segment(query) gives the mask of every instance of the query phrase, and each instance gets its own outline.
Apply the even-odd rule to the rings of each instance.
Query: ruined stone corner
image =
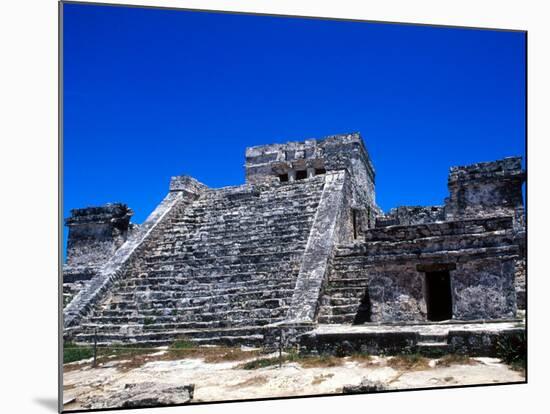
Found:
[[[199,195],[205,191],[208,190],[208,186],[200,182],[194,178],[190,176],[186,175],[181,175],[179,176],[172,176],[170,180],[169,191],[172,192],[177,192],[184,193],[184,195],[195,196]]]

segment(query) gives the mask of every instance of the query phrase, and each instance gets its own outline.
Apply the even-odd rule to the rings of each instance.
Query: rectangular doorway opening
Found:
[[[307,178],[307,171],[305,170],[299,170],[297,171],[296,172],[296,180],[302,180]]]
[[[352,216],[353,234],[353,238],[356,239],[357,239],[357,214],[355,209],[352,209]]]
[[[425,297],[427,308],[427,316],[429,321],[439,321],[452,319],[452,299],[450,281],[450,275],[449,271],[434,271],[432,272],[426,272],[426,284]]]
[[[371,303],[369,293],[367,288],[361,301],[357,312],[354,318],[353,325],[358,325],[366,323],[371,321]]]

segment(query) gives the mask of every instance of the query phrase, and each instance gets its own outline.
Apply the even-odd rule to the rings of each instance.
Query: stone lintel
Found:
[[[416,267],[417,271],[422,272],[434,272],[451,271],[456,269],[456,263],[434,263],[432,264],[418,264]]]

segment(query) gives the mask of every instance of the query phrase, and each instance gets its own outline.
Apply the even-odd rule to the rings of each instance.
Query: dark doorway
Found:
[[[369,295],[368,289],[367,289],[361,302],[356,315],[354,319],[353,324],[354,325],[362,324],[366,322],[371,322],[371,303]]]
[[[357,239],[357,214],[356,210],[352,209],[352,215],[353,233],[353,238],[356,239]]]
[[[447,320],[452,318],[452,300],[450,282],[450,276],[449,271],[436,271],[432,272],[426,272],[426,300],[428,321],[438,321]]]
[[[296,180],[300,180],[308,178],[307,177],[307,171],[305,170],[300,170],[296,171]]]
[[[289,180],[288,174],[281,174],[283,175],[279,175],[279,178],[281,182],[288,182]]]

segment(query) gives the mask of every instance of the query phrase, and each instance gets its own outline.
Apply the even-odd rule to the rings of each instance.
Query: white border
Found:
[[[2,53],[0,97],[2,104],[0,167],[3,200],[0,204],[2,273],[1,306],[2,358],[0,367],[3,383],[0,405],[3,412],[53,413],[57,394],[57,162],[57,2],[53,0],[6,1],[2,5],[0,32],[2,43]],[[548,50],[550,32],[543,1],[491,1],[481,0],[441,1],[410,0],[375,2],[342,0],[326,2],[303,0],[236,0],[122,1],[116,3],[121,3],[312,16],[516,29],[529,31],[529,119],[529,341],[529,384],[525,385],[398,393],[376,395],[271,401],[125,411],[129,413],[251,413],[279,414],[285,411],[313,411],[337,413],[346,410],[385,412],[463,413],[486,411],[508,413],[527,411],[544,411],[543,394],[546,390],[548,371],[547,297],[550,287],[545,257],[548,244],[545,212],[548,201],[548,184],[545,176],[550,134],[547,121],[550,67]]]

